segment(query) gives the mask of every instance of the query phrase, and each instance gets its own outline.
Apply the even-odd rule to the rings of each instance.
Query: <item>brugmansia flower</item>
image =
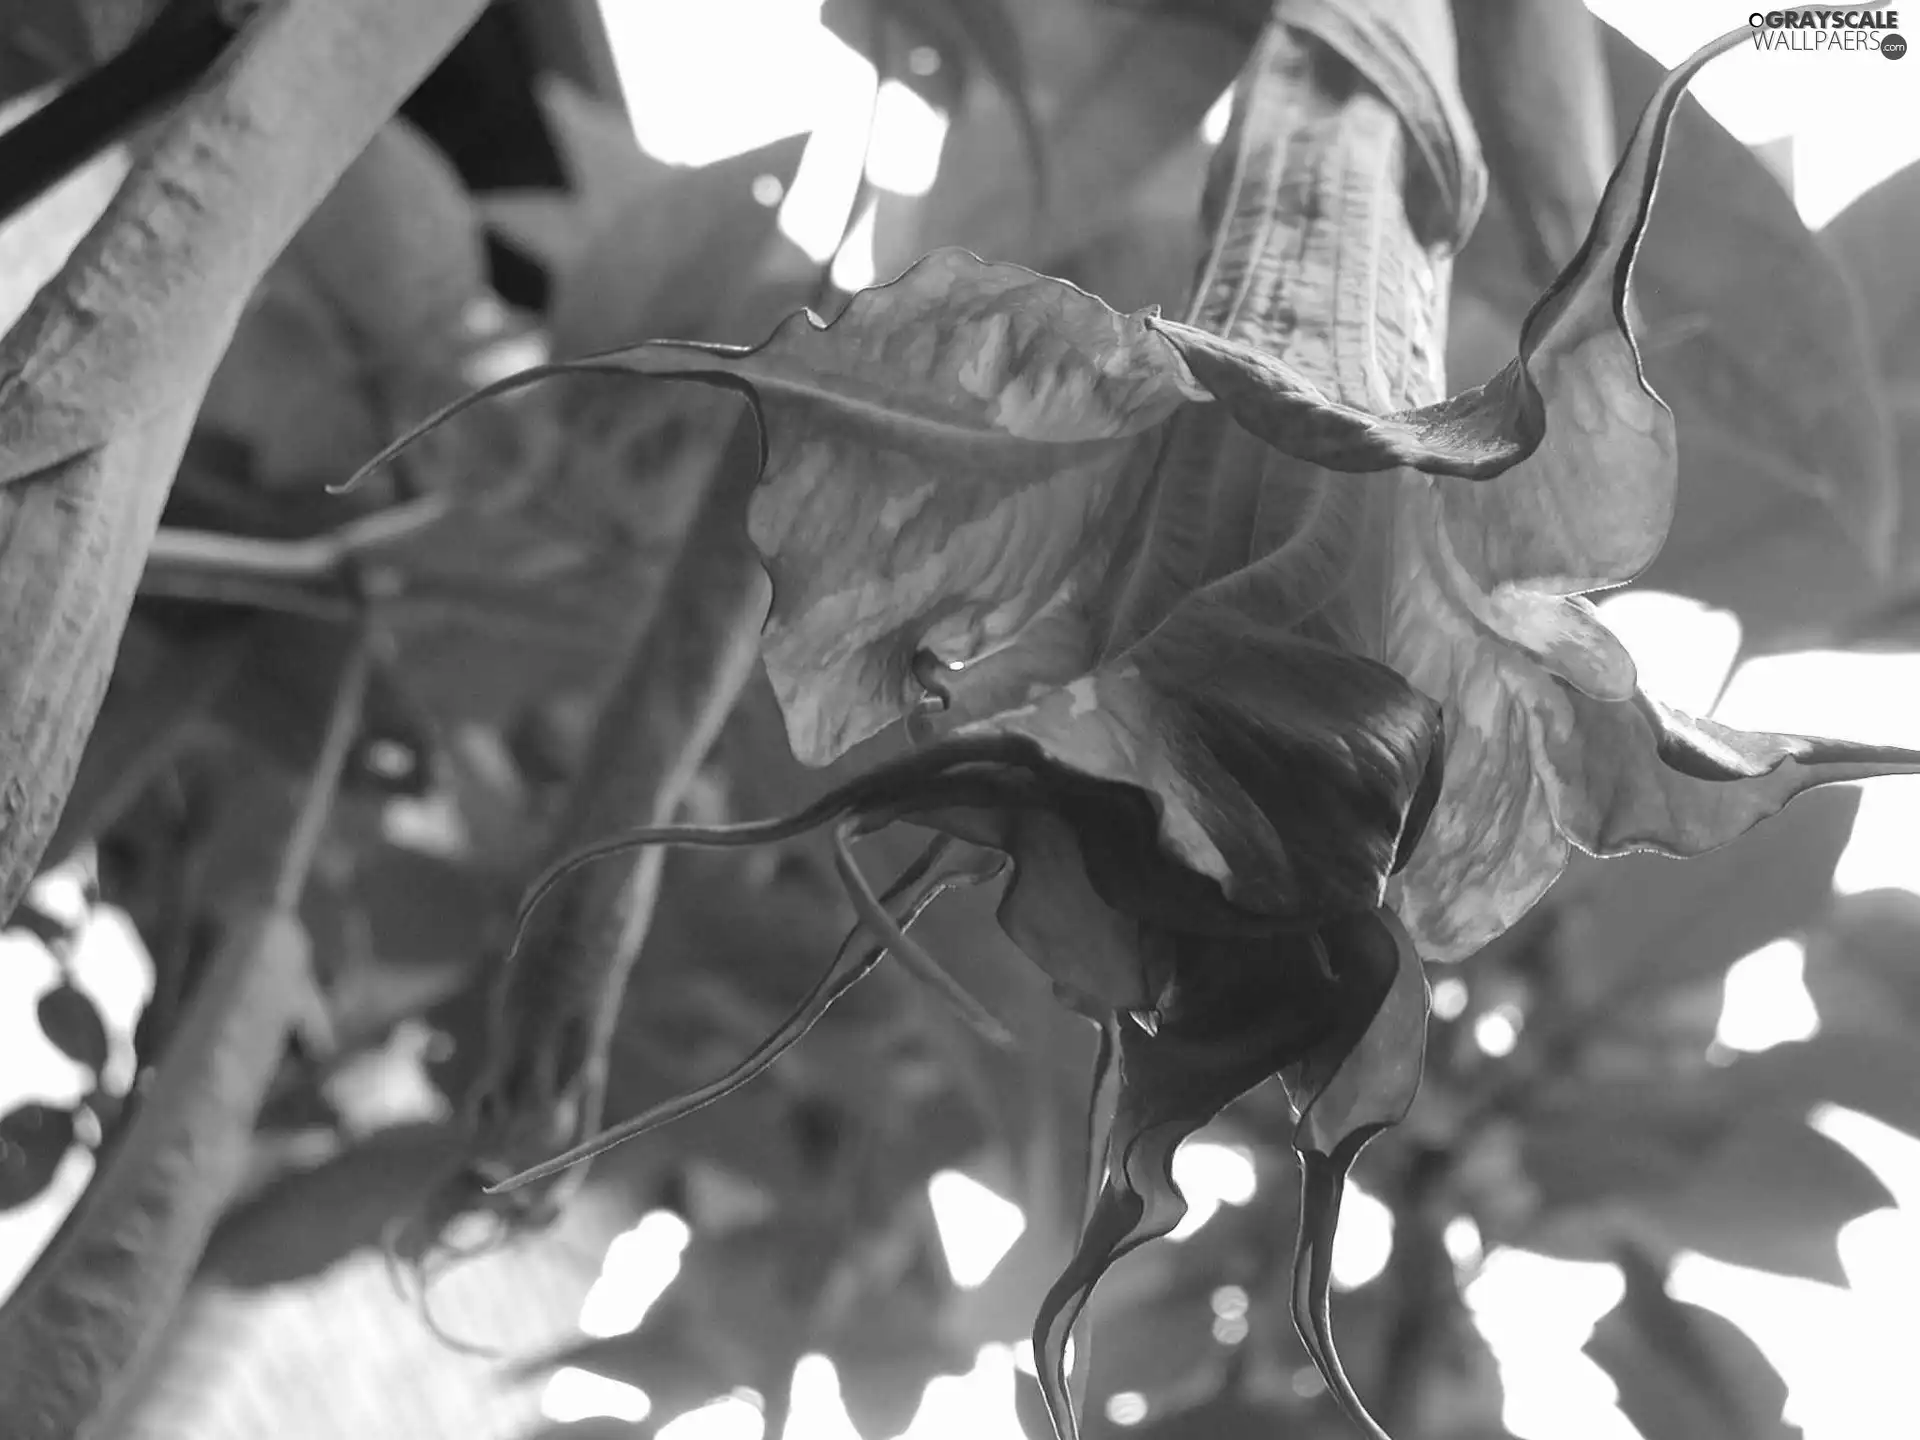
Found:
[[[592,370],[710,381],[744,390],[762,425],[765,461],[748,528],[774,584],[762,649],[796,755],[818,766],[902,720],[921,743],[792,817],[749,826],[639,830],[569,859],[542,880],[529,904],[570,866],[633,843],[752,843],[835,823],[843,875],[875,945],[845,949],[808,1004],[736,1074],[519,1178],[528,1180],[716,1097],[765,1065],[886,950],[916,956],[905,928],[942,887],[982,879],[980,848],[1011,864],[999,922],[1068,1003],[1101,1023],[1118,1093],[1100,1192],[1076,1256],[1045,1300],[1034,1336],[1042,1384],[1061,1433],[1074,1433],[1063,1363],[1067,1335],[1102,1272],[1123,1252],[1172,1228],[1185,1208],[1170,1176],[1174,1147],[1241,1093],[1278,1075],[1293,1098],[1305,1186],[1294,1315],[1311,1354],[1356,1422],[1378,1436],[1340,1371],[1328,1327],[1329,1249],[1345,1172],[1366,1140],[1404,1115],[1419,1081],[1427,1006],[1422,960],[1460,957],[1509,926],[1556,878],[1570,850],[1696,853],[1732,838],[1810,785],[1920,768],[1920,754],[1730,729],[1675,713],[1639,692],[1632,662],[1581,594],[1632,579],[1659,551],[1674,505],[1672,416],[1645,383],[1625,314],[1628,281],[1674,106],[1694,72],[1746,31],[1705,49],[1668,76],[1630,140],[1581,252],[1529,315],[1515,362],[1488,384],[1426,408],[1379,416],[1334,400],[1271,354],[1147,312],[1124,315],[1064,282],[953,250],[931,253],[890,284],[858,293],[831,326],[801,313],[753,349],[657,342],[521,374],[462,403],[557,372]],[[886,897],[871,893],[846,844],[853,836],[902,821],[942,835]],[[1209,458],[1251,438],[1319,469],[1220,465]]]

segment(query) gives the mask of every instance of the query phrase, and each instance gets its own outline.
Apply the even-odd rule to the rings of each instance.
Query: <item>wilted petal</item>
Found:
[[[1252,605],[1223,603],[1203,592],[1181,605],[1144,640],[1095,672],[1044,693],[1031,704],[965,727],[960,735],[1013,734],[1032,738],[1055,762],[1087,776],[1134,785],[1152,799],[1165,852],[1187,870],[1215,881],[1228,901],[1250,913],[1313,924],[1379,905],[1386,881],[1402,857],[1410,815],[1423,817],[1438,787],[1439,708],[1386,666],[1310,641],[1265,620]],[[1144,896],[1133,886],[1105,885],[1111,905],[1137,915]],[[1193,917],[1177,912],[1157,917],[1185,929]]]
[[[1184,937],[1179,942],[1179,980],[1153,1036],[1125,1026],[1120,1033],[1120,1084],[1101,1191],[1077,1252],[1042,1304],[1034,1335],[1037,1370],[1057,1428],[1065,1436],[1076,1434],[1067,1401],[1065,1353],[1066,1340],[1099,1279],[1119,1257],[1176,1227],[1187,1207],[1172,1179],[1172,1156],[1180,1143],[1242,1093],[1343,1035],[1357,1039],[1380,1008],[1398,970],[1398,945],[1378,916],[1370,913],[1349,918],[1319,935],[1218,942]]]
[[[1339,1030],[1287,1076],[1299,1118],[1293,1139],[1302,1166],[1302,1196],[1292,1284],[1292,1317],[1304,1345],[1342,1409],[1367,1435],[1382,1435],[1346,1376],[1334,1342],[1330,1303],[1331,1261],[1346,1176],[1363,1147],[1377,1134],[1402,1120],[1414,1101],[1422,1077],[1430,996],[1422,963],[1406,931],[1388,914],[1379,919],[1395,950],[1394,972],[1384,998],[1372,1012],[1355,1012],[1343,1018],[1364,1027],[1360,1034]]]

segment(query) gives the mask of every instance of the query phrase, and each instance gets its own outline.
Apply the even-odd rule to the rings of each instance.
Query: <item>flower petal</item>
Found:
[[[1225,603],[1204,591],[1181,605],[1145,639],[1101,668],[1020,708],[960,728],[958,735],[1012,734],[1032,738],[1057,763],[1090,777],[1135,785],[1154,802],[1163,849],[1188,870],[1213,880],[1230,903],[1247,911],[1309,925],[1380,904],[1386,882],[1410,842],[1408,818],[1423,814],[1438,786],[1439,708],[1386,666],[1301,638],[1248,603]],[[1121,892],[1108,902],[1137,915],[1140,898]]]
[[[1920,773],[1920,751],[1792,735],[1742,731],[1684,714],[1642,694],[1625,704],[1606,704],[1570,695],[1576,728],[1563,744],[1549,741],[1548,753],[1560,786],[1557,802],[1561,826],[1575,843],[1600,856],[1647,850],[1689,857],[1731,841],[1809,788],[1887,775]]]
[[[1076,1434],[1067,1398],[1064,1355],[1067,1338],[1099,1279],[1121,1256],[1177,1226],[1187,1207],[1172,1179],[1172,1159],[1179,1143],[1246,1091],[1326,1044],[1329,1036],[1362,1032],[1392,984],[1397,968],[1397,942],[1373,912],[1351,917],[1319,935],[1232,941],[1185,937],[1180,941],[1180,985],[1163,1012],[1157,1035],[1126,1027],[1121,1030],[1119,1091],[1101,1190],[1074,1258],[1044,1299],[1034,1330],[1035,1365],[1059,1435]]]

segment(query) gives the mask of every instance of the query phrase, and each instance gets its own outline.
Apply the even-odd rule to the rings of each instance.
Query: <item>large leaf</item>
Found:
[[[742,281],[769,268],[771,251],[780,251],[782,264],[796,276],[810,272],[803,254],[776,231],[777,210],[755,197],[755,180],[770,174],[784,187],[790,186],[800,163],[805,137],[790,137],[706,167],[669,169],[638,190],[587,234],[581,254],[557,271],[547,313],[554,346],[560,353],[575,354],[613,347],[637,335],[668,334],[707,338],[735,338],[744,302],[752,302],[758,287]]]
[[[1840,1105],[1866,1113],[1911,1135],[1920,1136],[1920,1057],[1915,1056],[1910,1029],[1898,1037],[1835,1028],[1806,1041],[1781,1044],[1741,1060],[1732,1068],[1748,1102],[1798,1105],[1801,1114],[1823,1104]]]
[[[1920,163],[1909,164],[1858,196],[1820,231],[1820,242],[1844,265],[1866,303],[1864,315],[1881,361],[1893,375],[1909,378],[1920,377],[1920,267],[1909,241],[1920,215]]]
[[[1522,1163],[1540,1209],[1532,1245],[1575,1258],[1604,1258],[1607,1246],[1624,1231],[1742,1265],[1843,1284],[1836,1234],[1848,1221],[1891,1202],[1886,1190],[1852,1154],[1807,1125],[1807,1115],[1822,1101],[1820,1078],[1761,1056],[1742,1058],[1724,1070],[1697,1069],[1654,1080],[1597,1081],[1528,1111],[1522,1138]]]
[[[1820,1015],[1822,1026],[1842,1034],[1875,1033],[1895,1040],[1912,1035],[1920,1020],[1920,897],[1907,890],[1886,889],[1836,899],[1830,914],[1808,940],[1804,980]]]
[[[362,347],[387,366],[426,371],[458,357],[475,306],[491,299],[481,217],[449,159],[407,121],[396,117],[381,129],[302,228],[289,256],[350,327]]]
[[[1899,473],[1904,477],[1897,558],[1904,577],[1910,581],[1920,552],[1920,489],[1914,478],[1920,474],[1920,267],[1916,267],[1910,239],[1920,221],[1920,164],[1910,164],[1859,196],[1821,231],[1821,242],[1846,268],[1862,300],[1888,390],[1895,430]]]
[[[1737,960],[1778,937],[1806,930],[1825,914],[1836,864],[1851,835],[1860,800],[1858,790],[1835,789],[1812,796],[1732,844],[1683,866],[1656,855],[1619,857],[1578,867],[1569,876],[1585,945],[1568,981],[1584,1002],[1617,1007],[1626,991],[1652,995],[1678,990],[1704,978],[1718,978]]]
[[[873,62],[882,78],[902,81],[943,110],[952,111],[966,93],[972,70],[991,82],[1013,117],[1034,172],[1034,185],[1044,186],[1044,151],[1030,88],[1024,38],[1017,17],[1020,11],[1007,0],[830,0],[822,9],[822,23]],[[937,64],[924,74],[909,61],[910,53],[923,47],[933,47]]]
[[[1493,185],[1500,193],[1531,278],[1540,285],[1549,281],[1577,252],[1612,165],[1615,151],[1613,110],[1597,20],[1580,0],[1480,0],[1453,6],[1460,33],[1462,86],[1487,155]]]
[[[1675,1191],[1644,1197],[1639,1206],[1670,1242],[1732,1264],[1839,1285],[1847,1283],[1837,1240],[1840,1229],[1863,1214],[1893,1205],[1893,1196],[1865,1165],[1849,1151],[1793,1116],[1769,1117],[1762,1115],[1737,1126],[1725,1140],[1699,1159],[1699,1165]]]
[[[376,1251],[395,1218],[410,1213],[458,1157],[455,1138],[444,1126],[406,1125],[379,1132],[315,1166],[282,1174],[223,1216],[209,1238],[200,1269],[201,1278],[244,1289],[274,1287],[313,1279],[356,1253]]]
[[[969,86],[946,141],[939,179],[930,195],[912,206],[885,206],[880,212],[874,250],[881,273],[891,273],[933,246],[963,245],[990,259],[1048,265],[1113,229],[1132,185],[1156,163],[1192,137],[1207,110],[1230,84],[1246,50],[1225,31],[1181,18],[1126,12],[1123,8],[1077,0],[1072,3],[1009,6],[1023,60],[1029,106],[1037,123],[1043,187],[1035,185],[1031,137],[1019,106],[1002,86]]]
[[[1646,1440],[1797,1440],[1799,1430],[1782,1422],[1787,1386],[1748,1337],[1724,1317],[1667,1295],[1660,1270],[1640,1252],[1630,1249],[1619,1256],[1628,1284],[1622,1305],[1603,1319],[1584,1349],[1618,1385],[1620,1407]]]

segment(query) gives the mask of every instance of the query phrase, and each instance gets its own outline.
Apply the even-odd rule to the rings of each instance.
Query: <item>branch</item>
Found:
[[[548,844],[557,857],[631,825],[670,823],[757,663],[768,592],[765,574],[746,540],[743,507],[757,473],[758,430],[742,418],[717,465],[688,467],[688,483],[704,490],[659,602],[599,711],[592,742]],[[529,918],[523,938],[494,982],[486,1068],[470,1096],[476,1160],[505,1166],[510,1174],[568,1147],[598,1128],[608,1058],[628,977],[651,922],[665,858],[660,846],[624,861],[587,868],[567,881]]]
[[[319,759],[284,851],[270,900],[245,914],[219,949],[129,1126],[103,1158],[100,1170],[47,1249],[0,1313],[0,1414],[7,1417],[9,1440],[65,1440],[86,1433],[90,1418],[112,1405],[178,1304],[214,1226],[245,1173],[257,1116],[291,1030],[324,1033],[325,1010],[310,973],[311,943],[297,910],[361,715],[370,667],[365,638],[339,682]]]
[[[302,222],[409,91],[470,24],[484,0],[280,0],[265,7],[161,132],[94,227],[0,346],[0,916],[9,913],[30,879],[56,823],[105,689],[136,584],[196,411],[250,293]]]

